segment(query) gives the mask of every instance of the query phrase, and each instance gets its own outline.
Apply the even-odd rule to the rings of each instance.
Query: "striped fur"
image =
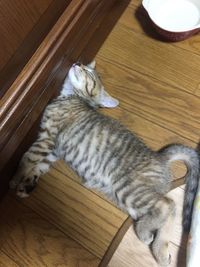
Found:
[[[160,265],[165,266],[169,264],[168,235],[166,235],[172,227],[175,210],[175,203],[166,196],[172,180],[169,165],[173,160],[183,160],[189,169],[186,179],[187,185],[186,190],[184,226],[188,228],[191,215],[192,204],[199,176],[199,156],[193,149],[180,145],[172,145],[157,152],[152,151],[135,135],[118,122],[97,112],[96,107],[101,106],[114,107],[119,103],[107,94],[94,68],[94,62],[92,66],[73,65],[65,82],[60,96],[47,106],[42,119],[40,132],[37,140],[25,154],[22,159],[17,173],[11,182],[11,187],[16,187],[17,193],[20,197],[26,197],[33,189],[37,183],[40,175],[48,171],[51,163],[59,159],[64,159],[80,176],[87,187],[95,188],[102,191],[120,207],[129,213],[136,222],[136,232],[139,238],[149,245],[153,241],[152,249],[155,257]]]

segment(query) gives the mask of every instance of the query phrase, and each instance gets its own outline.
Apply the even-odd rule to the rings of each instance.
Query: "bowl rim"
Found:
[[[200,8],[198,8],[199,10],[199,21],[198,25],[192,27],[186,30],[178,31],[180,30],[173,30],[167,29],[161,26],[152,18],[147,9],[147,4],[155,0],[143,0],[142,3],[143,8],[145,9],[149,16],[152,22],[158,27],[162,30],[170,33],[174,33],[181,34],[194,31],[198,31],[198,28],[200,31]],[[191,0],[184,0],[188,2]],[[172,0],[175,1],[181,1],[179,0]]]

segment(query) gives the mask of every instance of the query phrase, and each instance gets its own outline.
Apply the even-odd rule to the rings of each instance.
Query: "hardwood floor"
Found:
[[[199,76],[200,68],[199,62],[200,58],[200,50],[198,46],[200,42],[200,36],[196,35],[189,39],[178,43],[167,43],[158,40],[158,36],[154,32],[149,25],[148,20],[139,6],[141,1],[133,0],[125,12],[107,40],[97,55],[98,68],[106,87],[109,92],[120,100],[120,107],[114,110],[104,110],[103,113],[108,114],[120,120],[131,130],[135,132],[150,146],[154,149],[158,149],[167,144],[172,143],[183,143],[195,147],[199,141],[199,107],[200,101],[199,96],[200,80]],[[110,262],[108,267],[151,266],[157,266],[148,248],[143,245],[135,236],[131,226],[128,232],[127,232]],[[171,266],[185,267],[185,251],[187,236],[182,236],[181,219],[181,215],[183,195],[183,190],[181,187],[174,190],[170,193],[177,205],[177,211],[174,234],[171,239],[172,240],[170,248],[172,256]],[[182,176],[181,171],[182,166],[176,167],[175,169],[176,178]]]
[[[158,149],[167,144],[179,142],[195,147],[199,140],[200,128],[199,124],[200,88],[200,34],[179,43],[168,43],[160,41],[150,26],[147,19],[139,7],[141,0],[132,0],[129,5],[102,47],[96,57],[97,67],[109,93],[120,100],[120,106],[116,109],[100,111],[121,120],[128,128],[136,133],[153,149]],[[98,266],[101,255],[94,252],[96,244],[92,247],[91,239],[85,247],[81,241],[81,235],[74,240],[70,231],[61,226],[60,215],[64,214],[60,193],[56,193],[54,208],[54,199],[50,197],[51,190],[57,191],[58,187],[52,189],[52,179],[59,177],[60,185],[60,192],[64,183],[61,177],[65,174],[70,176],[70,172],[66,170],[62,163],[58,163],[59,167],[55,167],[50,173],[48,177],[52,177],[47,182],[48,189],[45,189],[45,176],[35,193],[26,201],[17,201],[12,196],[8,196],[1,207],[1,214],[4,214],[0,229],[0,239],[1,243],[0,256],[0,267],[20,266],[46,266],[50,267],[59,266],[78,266],[82,267]],[[131,226],[126,234],[108,265],[110,267],[142,267],[157,266],[148,248],[137,239]],[[172,255],[171,267],[185,267],[185,253],[186,237],[182,236],[181,215],[184,187],[179,187],[169,193],[176,203],[177,207],[176,219],[174,232],[171,238],[170,250]],[[183,177],[183,167],[175,166],[175,178]],[[51,199],[55,212],[53,213],[47,208],[44,197]],[[69,200],[68,205],[71,213],[75,214],[68,195],[62,197]],[[109,234],[102,237],[101,249],[109,238]],[[115,216],[125,220],[125,215],[115,210]],[[70,185],[72,191],[74,183],[68,180],[65,186]],[[88,209],[92,204],[88,202]],[[92,253],[88,250],[94,249]],[[89,193],[94,197],[93,192]],[[105,207],[105,217],[107,215]]]
[[[38,215],[29,208],[13,198],[9,196],[2,202],[0,209],[2,216],[1,215],[0,232],[0,267],[10,267],[14,266],[21,267],[34,267],[38,266],[42,267],[47,266],[57,266],[76,267],[74,266],[93,267],[98,266],[100,260],[98,258],[69,237],[68,237],[45,219]]]

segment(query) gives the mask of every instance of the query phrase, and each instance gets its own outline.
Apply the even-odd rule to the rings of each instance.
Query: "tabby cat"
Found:
[[[171,145],[157,152],[152,151],[135,135],[117,121],[101,114],[96,111],[96,107],[114,107],[118,105],[118,101],[110,96],[104,89],[103,85],[95,69],[95,61],[86,66],[77,63],[71,67],[60,94],[45,110],[41,123],[41,128],[37,140],[24,155],[21,161],[17,172],[10,184],[12,188],[16,188],[17,195],[26,198],[36,185],[40,176],[48,171],[52,163],[59,159],[64,159],[80,176],[87,187],[94,188],[102,191],[120,207],[129,213],[136,222],[136,233],[141,240],[148,244],[152,243],[152,250],[156,259],[161,266],[169,265],[170,257],[168,250],[169,232],[172,228],[175,211],[175,203],[165,195],[169,191],[172,178],[169,167],[170,163],[175,160],[183,160],[189,169],[186,178],[186,194],[184,212],[184,228],[189,227],[192,204],[199,176],[199,158],[197,152],[191,148],[181,145]]]

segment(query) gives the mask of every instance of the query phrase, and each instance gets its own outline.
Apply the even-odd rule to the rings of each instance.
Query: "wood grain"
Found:
[[[0,14],[1,18],[0,29],[1,34],[0,53],[0,71],[17,49],[18,47],[29,32],[34,26],[40,17],[45,11],[53,0],[45,0],[41,1],[37,0],[30,1],[18,0],[9,0],[11,1],[2,0],[0,3]]]
[[[84,247],[86,248],[99,258],[103,257],[114,237],[128,216],[119,210],[111,203],[103,199],[95,193],[83,187],[79,182],[68,177],[68,172],[66,171],[64,175],[53,167],[49,174],[44,175],[41,179],[36,191],[32,194],[31,198],[23,201],[24,204],[29,206],[39,214],[47,219],[73,239],[80,243]]]
[[[111,38],[107,40],[107,46],[100,51],[105,56],[115,62],[116,62],[119,57],[119,62],[127,62],[131,68],[149,77],[154,78],[177,88],[193,93],[199,85],[199,67],[198,63],[200,58],[200,55],[175,46],[169,43],[165,43],[158,40],[152,39],[147,35],[140,32],[135,32],[134,29],[136,27],[133,18],[133,11],[125,15],[130,16],[131,26],[128,27],[120,22],[112,32],[112,41]],[[137,53],[130,53],[130,49],[133,51],[137,51]],[[123,17],[126,21],[126,16]],[[124,61],[121,61],[122,57]]]
[[[19,265],[17,264],[3,252],[0,250],[0,267],[19,267]]]
[[[23,36],[17,37],[20,38],[20,43],[15,45],[12,55],[9,60],[7,60],[3,67],[0,71],[0,98],[4,95],[7,90],[15,80],[17,76],[26,64],[36,50],[47,34],[56,22],[60,16],[71,0],[67,0],[39,1],[29,1],[26,10],[20,10],[20,15],[19,12],[15,13],[15,5],[19,2],[18,1],[10,1],[15,3],[9,11],[7,15],[9,18],[8,22],[10,23],[12,27],[19,27],[26,30]],[[21,25],[15,24],[15,20],[21,20],[21,15],[25,12],[29,15],[34,9],[37,13],[38,8],[39,10],[37,18],[30,29]],[[17,32],[13,34],[10,34],[7,32],[7,38],[10,38],[9,42],[12,44],[13,40],[16,36]],[[49,2],[48,7],[47,5],[44,13],[42,10],[46,2]],[[2,23],[4,26],[4,31],[10,31],[5,27],[5,22],[2,18]],[[25,20],[26,21],[27,14],[23,18],[23,22],[26,26]],[[26,5],[26,0],[20,1]],[[1,50],[0,46],[0,51],[6,55],[6,52]],[[14,21],[13,17],[15,17]],[[1,54],[0,57],[1,60]]]
[[[18,266],[22,267],[45,266],[54,267],[58,266],[69,267],[81,266],[86,267],[97,267],[100,260],[82,247],[76,242],[58,230],[46,220],[42,218],[32,211],[20,203],[20,204],[14,199],[8,196],[1,204],[0,212],[1,214],[1,222],[3,219],[4,224],[1,223],[0,227],[0,231],[3,231],[7,234],[2,245],[1,244],[2,257],[0,257],[0,262],[2,267],[14,267]]]
[[[99,54],[99,63],[102,75],[104,78],[106,87],[111,88],[111,92],[113,91],[115,96],[121,101],[121,106],[128,111],[135,113],[146,118],[152,122],[157,124],[164,128],[171,129],[176,134],[185,138],[198,142],[199,138],[199,109],[200,99],[192,94],[187,93],[169,85],[163,83],[155,78],[151,78],[143,72],[134,69],[134,66],[130,65],[127,58],[125,64],[121,64],[122,60],[125,60],[123,56],[123,50],[119,45],[117,49],[120,49],[119,56],[120,63],[115,61],[111,51],[115,51],[115,49],[108,51],[102,52],[103,55]],[[115,38],[112,43],[116,44]],[[107,47],[110,47],[109,43]]]
[[[173,43],[167,42],[162,41],[159,36],[152,27],[150,23],[148,18],[144,12],[140,7],[141,1],[137,0],[131,2],[120,22],[122,27],[129,31],[139,35],[138,41],[134,44],[138,46],[141,41],[140,35],[144,40],[145,46],[149,49],[145,49],[142,53],[142,45],[138,53],[138,57],[140,54],[147,64],[146,67],[150,67],[149,71],[145,68],[146,73],[153,77],[156,76],[156,72],[151,73],[151,67],[157,70],[157,74],[161,72],[163,76],[157,77],[157,78],[177,87],[192,93],[194,93],[199,87],[198,70],[195,67],[199,57],[199,43],[200,41],[199,34],[181,42],[177,42]],[[128,40],[132,43],[132,38]],[[148,50],[152,52],[148,54]],[[161,67],[165,64],[165,68]],[[156,68],[162,68],[159,70]],[[157,49],[154,47],[157,46]],[[194,82],[198,81],[197,83]]]
[[[195,147],[196,143],[175,133],[170,129],[163,127],[156,123],[156,121],[152,122],[148,117],[138,112],[130,111],[125,108],[122,101],[119,108],[114,109],[110,110],[103,109],[100,111],[104,114],[112,117],[119,120],[122,123],[129,129],[135,133],[148,145],[155,150],[159,150],[161,147],[171,143],[180,143],[178,142],[184,143],[187,145]],[[108,87],[112,89],[109,91],[114,93],[115,89]],[[119,99],[118,95],[114,94],[118,99]]]
[[[199,140],[199,114],[198,109],[200,101],[198,96],[199,80],[198,74],[196,71],[199,67],[198,63],[200,52],[193,45],[193,39],[197,45],[200,41],[200,35],[195,36],[190,39],[180,43],[167,43],[161,42],[155,34],[145,30],[143,27],[149,27],[146,20],[142,26],[138,18],[138,14],[134,14],[142,1],[131,1],[123,15],[107,40],[104,44],[97,56],[97,62],[103,80],[108,91],[114,96],[120,100],[120,107],[114,110],[104,110],[102,112],[120,120],[131,130],[135,132],[149,145],[154,149],[158,149],[167,144],[172,143],[183,143],[195,147]],[[152,266],[157,266],[148,248],[137,239],[132,228],[130,228],[115,253],[108,266],[113,267],[120,267],[139,266],[143,267]],[[181,223],[183,198],[184,190],[180,187],[169,193],[176,203],[177,210],[174,233],[171,237],[171,242],[170,249],[172,256],[172,262],[170,266],[183,267],[186,265],[185,260],[185,251],[187,236],[182,235],[182,228]],[[175,168],[178,174],[175,178],[181,177],[185,170],[179,166]],[[182,179],[176,179],[173,186],[181,185],[185,180]]]

